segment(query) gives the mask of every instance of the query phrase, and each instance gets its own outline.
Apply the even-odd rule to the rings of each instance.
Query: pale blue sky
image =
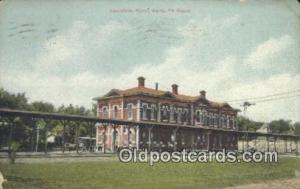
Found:
[[[156,81],[161,89],[169,90],[172,83],[179,83],[179,92],[191,95],[198,95],[199,90],[205,89],[209,98],[213,100],[227,100],[261,96],[300,89],[300,5],[295,1],[232,0],[227,1],[151,1],[81,1],[21,1],[0,1],[0,86],[12,92],[26,92],[31,101],[42,100],[51,102],[57,105],[71,103],[90,107],[93,97],[106,93],[111,88],[125,88],[135,86],[137,77],[143,74],[146,78],[146,85],[153,88]],[[254,107],[249,109],[249,116],[254,119],[263,120],[282,118],[300,120],[300,101],[297,97],[284,100],[259,103]],[[124,9],[133,11],[124,13]],[[187,12],[177,11],[178,8]],[[239,108],[239,103],[233,105]],[[147,12],[140,12],[143,8]]]

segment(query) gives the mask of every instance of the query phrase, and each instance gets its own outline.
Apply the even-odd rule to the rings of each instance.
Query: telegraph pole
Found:
[[[249,107],[255,105],[255,103],[251,103],[246,101],[247,102],[245,102],[240,106],[243,106],[243,111],[245,118],[246,116],[248,106]]]
[[[246,119],[246,115],[248,107],[255,105],[255,103],[251,103],[247,101],[246,101],[240,106],[243,106],[243,110],[244,116]],[[247,151],[249,147],[248,142],[248,124],[246,127],[246,149]],[[244,148],[244,141],[243,143],[243,150]]]

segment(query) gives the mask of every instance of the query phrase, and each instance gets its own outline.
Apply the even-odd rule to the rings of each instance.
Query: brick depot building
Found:
[[[233,108],[228,103],[220,103],[211,101],[206,98],[206,92],[201,90],[198,96],[189,96],[183,95],[178,92],[178,85],[174,84],[172,86],[171,91],[166,91],[158,90],[157,85],[155,89],[145,87],[145,77],[138,77],[138,87],[123,90],[113,89],[103,96],[94,98],[97,102],[97,117],[102,118],[117,119],[134,121],[138,124],[135,126],[110,125],[98,124],[96,130],[96,145],[100,151],[115,151],[119,148],[126,147],[141,149],[158,150],[219,150],[223,148],[237,150],[238,137],[233,131],[237,130],[237,114],[238,110]],[[145,127],[137,123],[153,123],[153,127]]]

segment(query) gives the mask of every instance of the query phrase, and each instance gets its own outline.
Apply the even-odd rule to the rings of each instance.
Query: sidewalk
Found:
[[[300,189],[300,177],[295,177],[297,178],[287,179],[282,179],[273,181],[269,181],[261,183],[251,184],[244,185],[233,187],[229,187],[224,189]]]

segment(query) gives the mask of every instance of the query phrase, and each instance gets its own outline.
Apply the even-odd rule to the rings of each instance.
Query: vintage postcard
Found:
[[[300,189],[300,0],[175,0],[113,0],[0,0],[0,189],[176,189],[247,189],[266,188],[279,189],[283,188]]]

